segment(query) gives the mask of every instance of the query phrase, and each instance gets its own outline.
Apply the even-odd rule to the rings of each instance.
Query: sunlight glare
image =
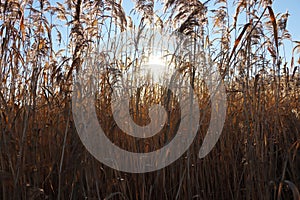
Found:
[[[154,81],[157,82],[162,81],[163,78],[167,71],[167,67],[168,68],[166,60],[161,56],[151,55],[149,58],[149,59],[145,66],[146,68],[146,72],[150,74]]]

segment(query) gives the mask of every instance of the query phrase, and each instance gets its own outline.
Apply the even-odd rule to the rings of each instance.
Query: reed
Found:
[[[296,40],[293,52],[285,52],[284,41],[293,40],[286,27],[289,13],[274,13],[270,1],[229,1],[223,0],[202,2],[194,0],[170,0],[166,1],[142,0],[135,0],[135,11],[139,16],[139,20],[132,20],[124,10],[120,1],[111,0],[97,1],[68,1],[63,2],[41,1],[25,1],[9,0],[0,3],[0,108],[0,199],[203,199],[299,199],[300,177],[300,79],[299,62],[294,62],[299,56],[300,42]],[[201,75],[204,66],[192,66],[188,63],[178,65],[184,77],[190,80],[199,101],[201,117],[198,134],[189,150],[170,166],[154,172],[142,174],[133,174],[116,171],[98,162],[83,146],[77,134],[72,115],[71,101],[74,75],[80,71],[85,58],[100,44],[125,30],[139,29],[148,22],[159,27],[178,32],[194,38],[201,44],[202,51],[210,55],[218,67],[226,86],[228,104],[226,122],[220,139],[216,146],[208,156],[202,159],[198,159],[198,152],[209,125],[211,112],[209,99],[210,95]],[[148,152],[162,147],[174,137],[180,118],[180,110],[175,94],[170,94],[165,88],[146,85],[132,92],[130,108],[132,118],[138,125],[146,125],[149,121],[148,110],[151,105],[162,102],[168,112],[169,126],[165,125],[159,134],[147,139],[138,139],[129,136],[117,127],[111,111],[111,89],[121,78],[119,71],[131,69],[133,65],[125,56],[126,63],[112,63],[100,78],[96,105],[99,122],[109,138],[121,147],[133,152]],[[163,3],[165,9],[160,16],[156,15],[154,4]],[[235,8],[235,17],[230,17],[228,9],[233,4]],[[292,54],[292,61],[286,61],[285,54]]]

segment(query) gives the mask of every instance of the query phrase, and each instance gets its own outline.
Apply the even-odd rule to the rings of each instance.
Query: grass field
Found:
[[[289,53],[284,48],[284,41],[292,40],[285,25],[289,15],[273,13],[272,5],[265,1],[240,1],[235,3],[236,13],[234,17],[228,16],[228,1],[216,1],[217,10],[211,12],[199,1],[170,0],[165,2],[166,12],[161,16],[154,16],[152,0],[138,0],[135,5],[141,21],[132,21],[123,10],[119,1],[100,1],[94,2],[77,0],[58,3],[44,1],[6,1],[0,4],[0,83],[0,199],[225,199],[300,199],[300,80],[299,57],[300,41],[294,41],[296,47]],[[202,52],[210,56],[217,66],[226,88],[228,106],[223,132],[217,144],[205,158],[199,159],[198,154],[210,122],[211,105],[209,99],[210,95],[200,72],[204,68],[185,62],[177,66],[186,79],[190,81],[199,102],[200,118],[197,136],[188,151],[172,164],[158,171],[141,174],[126,173],[115,170],[104,165],[93,157],[85,148],[78,136],[72,113],[73,77],[80,72],[86,57],[99,44],[126,30],[139,30],[147,22],[157,27],[179,32],[198,41]],[[131,94],[130,111],[132,119],[141,126],[149,123],[148,109],[152,105],[160,102],[167,110],[169,123],[165,125],[160,133],[147,139],[140,139],[129,136],[117,127],[111,109],[111,89],[121,78],[120,72],[133,67],[129,64],[116,62],[106,68],[99,78],[99,88],[95,101],[99,122],[109,139],[122,148],[134,152],[149,152],[161,148],[175,136],[180,117],[180,109],[174,93],[170,94],[166,88],[147,85],[139,88]],[[292,55],[292,61],[284,60],[287,53]],[[213,13],[213,18],[208,19],[208,13]]]

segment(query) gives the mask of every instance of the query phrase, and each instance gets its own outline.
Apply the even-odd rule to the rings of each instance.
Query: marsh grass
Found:
[[[153,6],[156,2],[149,0],[137,0],[136,9],[141,15],[140,27],[129,19],[118,1],[102,1],[92,2],[79,0],[53,4],[47,1],[5,1],[0,3],[0,41],[1,45],[0,62],[0,105],[1,109],[0,118],[0,191],[1,199],[193,199],[299,199],[300,177],[300,114],[299,86],[300,74],[297,59],[300,42],[295,42],[295,48],[290,52],[284,52],[284,40],[292,40],[286,28],[287,14],[275,14],[269,1],[240,1],[234,3],[236,11],[233,20],[228,13],[228,7],[233,3],[228,1],[213,1],[218,9],[209,12],[207,7],[198,1],[167,0],[164,8],[172,13],[165,18],[154,17]],[[207,157],[200,160],[197,156],[210,121],[210,111],[209,94],[205,84],[201,78],[201,69],[187,64],[180,66],[183,75],[191,81],[199,101],[201,118],[198,134],[189,150],[179,159],[166,168],[154,172],[142,174],[133,174],[120,172],[105,166],[92,157],[82,144],[77,134],[71,112],[72,76],[80,71],[86,55],[98,44],[123,30],[137,29],[149,22],[164,26],[168,20],[172,25],[164,27],[194,37],[202,45],[203,51],[210,55],[219,68],[226,86],[228,104],[226,122],[220,139],[216,146]],[[120,77],[116,71],[131,67],[130,63],[109,66],[99,80],[99,94],[96,98],[96,104],[99,121],[107,136],[122,148],[135,152],[148,152],[163,147],[176,133],[176,128],[180,120],[180,112],[175,96],[163,88],[142,87],[132,94],[130,105],[131,116],[136,123],[142,125],[149,123],[148,107],[161,101],[168,113],[168,123],[158,135],[147,139],[139,140],[123,133],[115,124],[110,107],[111,103],[111,88]],[[292,53],[292,60],[287,62],[284,55]],[[208,13],[212,13],[213,20],[208,20]]]

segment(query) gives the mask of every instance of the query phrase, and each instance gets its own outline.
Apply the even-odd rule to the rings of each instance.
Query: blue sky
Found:
[[[288,20],[287,28],[290,32],[292,36],[293,40],[297,40],[298,42],[300,39],[300,1],[298,0],[275,0],[273,6],[273,7],[275,13],[280,13],[278,12],[285,13],[288,9],[288,11],[290,14],[290,16]]]
[[[287,24],[287,29],[292,36],[292,40],[295,41],[300,41],[300,1],[298,0],[275,0],[274,4],[273,5],[273,9],[275,13],[284,13],[288,11],[290,15]],[[294,46],[296,45],[291,42],[287,42],[286,40],[285,44],[286,52],[286,61],[290,63],[292,57],[291,53]],[[295,59],[295,64],[297,64],[296,61],[298,60],[298,56],[296,56]]]
[[[273,9],[276,16],[279,13],[286,13],[287,10],[290,14],[287,25],[287,29],[292,36],[292,40],[295,41],[300,41],[300,1],[298,0],[274,0],[273,3]],[[286,57],[286,61],[290,63],[292,49],[294,44],[292,42],[286,41],[285,40],[284,46],[285,45]],[[123,6],[127,14],[133,9],[134,4],[132,0],[123,0]],[[233,0],[228,0],[228,4],[232,4]],[[232,11],[232,15],[234,15],[235,10]],[[208,9],[214,9],[209,6]],[[132,13],[131,16],[133,16]]]
[[[300,1],[298,0],[274,0],[273,3],[273,7],[275,15],[278,13],[285,13],[287,10],[290,14],[290,16],[288,21],[287,28],[289,30],[293,37],[293,40],[300,40],[300,22],[299,24],[300,18]],[[133,9],[134,4],[132,0],[124,0],[123,3],[124,8],[128,14],[131,9]],[[231,0],[227,1],[230,2],[230,1]]]

